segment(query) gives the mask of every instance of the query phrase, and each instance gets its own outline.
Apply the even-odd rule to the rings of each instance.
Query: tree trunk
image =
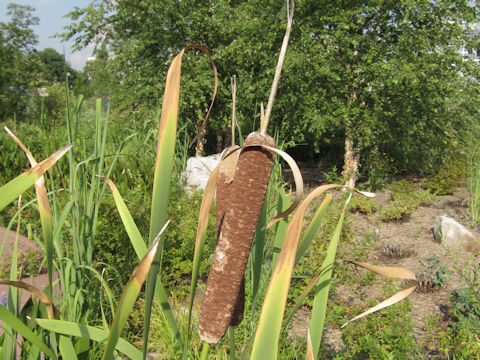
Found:
[[[354,145],[354,142],[348,134],[347,135],[345,141],[345,145],[344,164],[342,174],[345,177],[346,181],[345,185],[350,188],[356,187],[355,186],[358,174],[358,170],[360,161],[360,147]]]
[[[202,128],[202,120],[197,121],[198,136],[196,141],[195,152],[195,156],[198,157],[202,157],[204,153],[204,148],[206,141],[206,136],[205,138],[206,130],[207,129]]]
[[[345,185],[350,188],[354,188],[357,178],[360,159],[360,144],[355,145],[354,139],[350,131],[347,126],[345,137],[345,145],[344,162],[342,174],[345,179]],[[348,107],[350,108],[354,105],[357,100],[357,92],[355,88],[351,87],[347,84],[346,87],[348,94]],[[354,45],[353,54],[355,58],[358,56],[358,49]],[[353,69],[353,63],[351,64],[347,64],[346,69]]]

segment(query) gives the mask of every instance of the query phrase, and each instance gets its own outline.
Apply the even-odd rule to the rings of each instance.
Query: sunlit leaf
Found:
[[[112,325],[109,332],[108,338],[103,355],[102,359],[111,359],[118,340],[133,307],[136,301],[136,299],[146,279],[157,250],[161,235],[169,222],[167,222],[161,230],[152,245],[143,258],[134,270],[130,279],[126,284],[118,305]]]
[[[43,174],[46,171],[56,163],[73,145],[67,145],[67,146],[59,150],[46,159],[39,163],[34,167],[26,171],[0,188],[0,210],[2,210],[22,193],[35,183]]]

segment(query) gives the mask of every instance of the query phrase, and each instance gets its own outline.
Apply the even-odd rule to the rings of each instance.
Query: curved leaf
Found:
[[[53,359],[57,359],[55,355],[49,347],[43,342],[41,338],[31,331],[21,320],[16,317],[9,311],[4,307],[0,305],[0,320],[4,321],[9,326],[22,335],[26,339],[41,350],[46,355]]]
[[[22,193],[35,183],[43,174],[46,171],[54,165],[73,145],[68,145],[53,154],[49,157],[9,182],[0,188],[0,210],[2,210]]]
[[[35,322],[41,327],[47,330],[62,334],[90,339],[99,342],[105,342],[108,336],[108,331],[94,327],[77,323],[61,320],[35,319]],[[142,360],[143,356],[142,352],[122,338],[119,338],[115,348],[122,353],[135,360]]]

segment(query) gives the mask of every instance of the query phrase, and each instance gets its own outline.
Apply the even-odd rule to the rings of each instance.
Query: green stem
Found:
[[[229,356],[231,360],[235,360],[236,359],[235,352],[235,328],[232,326],[231,325],[228,329],[229,337],[229,352],[230,356]]]
[[[206,343],[203,343],[201,356],[200,359],[201,360],[205,360],[207,359],[210,347],[210,344]]]

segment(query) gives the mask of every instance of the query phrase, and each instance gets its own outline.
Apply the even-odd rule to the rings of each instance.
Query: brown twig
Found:
[[[232,127],[231,131],[231,135],[232,139],[231,142],[231,146],[235,146],[235,136],[236,116],[236,75],[233,75],[231,78],[232,99],[232,122],[231,127]]]
[[[268,102],[265,116],[264,121],[260,130],[261,134],[265,134],[268,124],[277,90],[280,76],[284,61],[289,39],[292,24],[293,20],[294,4],[294,0],[290,0],[290,8],[288,12],[287,26],[285,35],[283,41],[277,64],[273,82]]]

